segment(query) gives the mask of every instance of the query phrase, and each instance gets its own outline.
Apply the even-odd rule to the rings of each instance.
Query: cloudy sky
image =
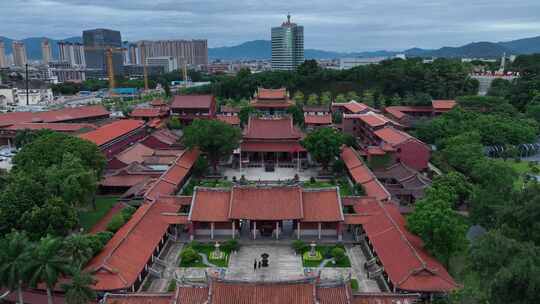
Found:
[[[59,0],[0,0],[0,35],[16,39],[45,36],[60,39],[80,35],[83,29],[102,27],[121,30],[123,40],[156,39],[179,39],[204,38],[208,39],[210,47],[234,45],[245,41],[259,39],[270,39],[270,27],[281,24],[287,12],[291,12],[294,21],[305,26],[305,47],[341,51],[358,51],[384,49],[397,50],[413,47],[436,48],[443,46],[455,46],[474,41],[503,41],[540,35],[540,0],[272,0]]]

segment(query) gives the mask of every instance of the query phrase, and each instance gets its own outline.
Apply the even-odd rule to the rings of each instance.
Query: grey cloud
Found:
[[[536,35],[540,35],[540,0],[523,0],[516,2],[497,0],[297,0],[152,0],[0,0],[0,18],[3,24],[0,35],[16,38],[35,36],[46,36],[58,38],[80,35],[83,29],[102,27],[119,29],[125,40],[183,38],[208,38],[210,46],[233,45],[244,41],[258,39],[269,39],[270,27],[278,25],[282,22],[287,12],[291,12],[294,21],[305,26],[305,47],[332,50],[346,50],[402,49],[416,46],[423,47],[439,47],[445,45],[458,45],[474,41],[499,41]]]

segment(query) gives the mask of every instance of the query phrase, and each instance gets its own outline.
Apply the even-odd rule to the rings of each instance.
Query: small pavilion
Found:
[[[290,100],[288,92],[286,88],[272,89],[258,88],[258,89],[250,103],[251,106],[261,112],[265,115],[281,115],[287,113],[287,109],[294,104],[292,100]]]

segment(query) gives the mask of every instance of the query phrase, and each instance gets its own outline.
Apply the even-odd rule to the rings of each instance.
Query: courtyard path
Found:
[[[353,278],[356,278],[359,284],[359,292],[380,292],[380,290],[376,282],[376,281],[368,279],[366,271],[364,269],[364,263],[367,261],[360,247],[358,246],[346,246],[347,255],[348,255],[351,263],[351,267]]]
[[[253,281],[253,280],[266,281],[276,281],[290,279],[297,279],[305,277],[300,256],[296,255],[290,246],[268,245],[250,245],[248,246],[242,246],[240,250],[235,254],[231,254],[229,267],[224,278],[229,279]],[[262,253],[269,253],[269,267],[260,268],[255,271],[253,265],[255,259],[259,259]]]

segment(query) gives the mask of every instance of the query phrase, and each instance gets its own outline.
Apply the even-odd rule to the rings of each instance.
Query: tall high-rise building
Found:
[[[112,56],[114,75],[123,75],[123,56],[122,51],[117,50],[122,47],[121,33],[117,31],[106,29],[95,29],[93,30],[89,30],[83,31],[84,50],[86,62],[86,67],[89,69],[95,69],[107,73],[107,59],[106,55],[107,49],[112,48],[113,50]]]
[[[80,43],[74,43],[66,42],[60,41],[62,42],[58,42],[59,52],[59,62],[65,62],[69,63],[73,67],[85,67],[86,65],[85,54],[84,49],[84,45]]]
[[[13,55],[14,65],[20,67],[24,67],[27,63],[27,55],[25,46],[23,42],[21,41],[13,41],[12,46],[12,51]]]
[[[52,52],[50,44],[48,39],[43,39],[41,43],[42,56],[42,60],[44,64],[48,64],[52,59]]]
[[[0,40],[0,68],[6,67],[8,66],[7,61],[7,59],[5,53],[5,46],[4,42]]]
[[[291,17],[289,13],[286,20],[281,26],[272,28],[271,30],[272,52],[272,59],[271,64],[273,70],[294,70],[301,64],[304,62],[304,27],[291,22]]]
[[[131,64],[141,64],[146,61],[146,58],[153,57],[173,57],[180,66],[186,64],[191,66],[208,65],[208,49],[207,40],[202,39],[200,40],[172,40],[150,41],[139,41],[132,51],[131,46],[129,53]]]

